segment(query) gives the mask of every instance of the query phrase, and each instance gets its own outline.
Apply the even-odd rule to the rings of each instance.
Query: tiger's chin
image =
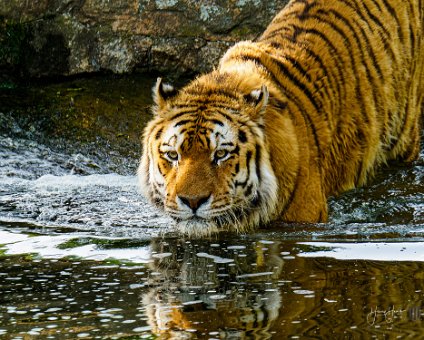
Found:
[[[193,217],[189,219],[180,220],[182,219],[176,219],[177,223],[176,227],[179,232],[186,235],[191,238],[197,238],[208,237],[221,231],[226,229],[219,226],[215,221],[207,219],[197,217]]]
[[[220,215],[216,215],[210,218],[200,217],[196,215],[186,219],[175,217],[173,219],[177,222],[176,227],[178,231],[192,238],[208,237],[220,232],[231,231],[239,233],[250,231],[252,226],[250,222],[255,221],[254,225],[258,224],[259,219],[259,209],[251,210],[239,207],[234,209],[228,209]]]

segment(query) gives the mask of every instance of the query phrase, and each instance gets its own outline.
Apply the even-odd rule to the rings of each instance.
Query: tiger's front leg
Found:
[[[323,188],[321,175],[317,165],[313,166],[304,165],[300,169],[295,188],[287,204],[282,212],[282,220],[290,222],[304,222],[311,223],[316,222],[323,223],[328,221],[328,209],[327,200]]]

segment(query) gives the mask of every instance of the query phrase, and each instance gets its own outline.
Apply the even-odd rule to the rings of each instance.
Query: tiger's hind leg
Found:
[[[415,115],[413,118],[414,121],[409,133],[409,148],[407,148],[402,156],[401,160],[407,163],[412,162],[418,159],[420,153],[421,135],[424,131],[422,130],[423,126],[424,112],[424,98],[423,94],[419,92],[418,94],[416,110]]]
[[[399,160],[405,163],[410,163],[418,159],[420,151],[421,129],[420,119],[417,119],[418,121],[410,131],[409,134],[409,141],[407,146],[405,149],[398,157]]]
[[[424,114],[424,97],[422,93],[415,88],[409,96],[409,102],[407,106],[406,111],[401,119],[403,119],[402,123],[400,124],[402,127],[398,133],[396,142],[389,155],[388,160],[394,160],[406,163],[410,163],[414,161],[419,157],[420,149],[420,144],[422,129],[422,118]]]

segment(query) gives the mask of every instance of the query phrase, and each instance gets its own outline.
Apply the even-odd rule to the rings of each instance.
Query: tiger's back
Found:
[[[178,92],[159,81],[155,89],[155,118],[146,129],[143,154],[139,172],[141,186],[150,200],[170,213],[179,223],[181,230],[190,234],[207,234],[222,229],[245,231],[279,217],[286,221],[307,222],[327,221],[327,197],[366,184],[380,166],[392,160],[413,161],[419,155],[420,121],[423,109],[424,65],[424,1],[401,1],[379,0],[349,1],[292,0],[274,19],[260,38],[254,42],[242,42],[229,49],[215,70],[194,80]]]
[[[239,61],[253,61],[266,69],[273,81],[281,87],[283,94],[308,123],[310,132],[314,139],[310,146],[317,152],[325,181],[325,195],[338,193],[364,184],[380,164],[396,159],[408,162],[417,158],[419,151],[420,128],[419,121],[423,106],[424,80],[424,41],[423,34],[424,8],[420,1],[345,1],[292,1],[272,22],[253,48],[248,45],[240,45],[229,51],[221,63],[221,67]]]

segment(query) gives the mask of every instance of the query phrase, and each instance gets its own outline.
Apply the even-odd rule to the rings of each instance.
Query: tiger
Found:
[[[328,221],[327,198],[369,183],[379,169],[395,161],[409,163],[417,159],[419,153],[424,91],[424,5],[422,0],[407,1],[383,0],[291,0],[276,16],[260,37],[252,41],[241,41],[229,48],[212,71],[198,76],[179,90],[159,77],[153,89],[153,118],[144,129],[143,148],[138,174],[141,190],[150,201],[174,219],[178,232],[194,237],[206,237],[221,231],[250,232],[275,220],[290,223],[324,223]]]

